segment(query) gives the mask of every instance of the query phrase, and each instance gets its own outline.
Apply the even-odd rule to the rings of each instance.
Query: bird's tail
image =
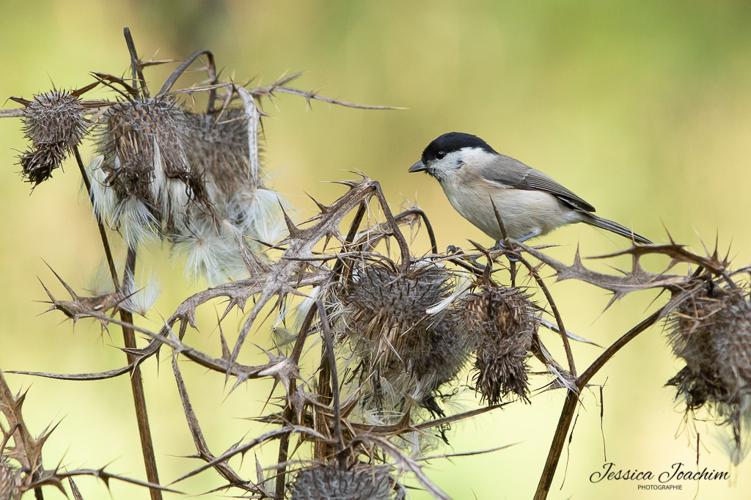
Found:
[[[622,225],[616,222],[602,218],[590,213],[587,213],[583,221],[588,224],[599,228],[607,230],[633,241],[643,244],[651,244],[652,242],[648,239],[634,232]]]

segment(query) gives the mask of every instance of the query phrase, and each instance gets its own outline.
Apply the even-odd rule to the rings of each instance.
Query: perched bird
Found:
[[[437,137],[424,149],[421,159],[410,167],[409,173],[424,171],[437,179],[453,207],[465,218],[499,243],[503,238],[494,207],[495,205],[507,232],[507,236],[518,241],[523,241],[549,232],[563,225],[581,222],[604,229],[639,243],[650,244],[650,240],[613,221],[596,216],[593,206],[543,173],[534,169],[515,159],[499,153],[481,138],[467,133],[450,132]]]

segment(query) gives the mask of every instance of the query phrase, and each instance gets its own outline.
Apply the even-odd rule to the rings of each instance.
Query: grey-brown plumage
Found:
[[[595,207],[545,174],[528,166],[520,161],[499,153],[476,135],[452,132],[438,137],[425,148],[421,159],[410,168],[410,172],[425,171],[437,179],[454,208],[464,217],[497,241],[503,238],[496,215],[496,208],[501,216],[509,237],[521,241],[547,233],[563,225],[581,222],[610,231],[639,243],[650,244],[650,240],[633,232],[621,224],[595,215]]]

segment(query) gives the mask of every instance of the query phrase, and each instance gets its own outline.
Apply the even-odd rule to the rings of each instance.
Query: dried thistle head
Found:
[[[0,456],[0,499],[5,500],[19,500],[21,497],[23,482],[22,474],[18,469],[14,467],[2,456]]]
[[[162,174],[154,169],[160,161],[164,177],[187,180],[190,173],[185,147],[188,131],[186,115],[172,98],[143,98],[118,102],[111,106],[106,112],[106,129],[101,147],[104,158],[104,165],[111,173],[113,184],[121,198],[132,195],[144,199],[151,199],[152,193],[151,183],[164,181],[158,177]]]
[[[445,269],[432,264],[414,265],[402,274],[392,266],[375,263],[354,270],[348,287],[342,296],[343,305],[348,308],[348,320],[351,324],[350,331],[378,343],[385,339],[398,350],[399,344],[405,341],[406,334],[418,326],[423,326],[428,320],[426,310],[446,298],[451,291],[451,276]]]
[[[432,263],[418,262],[404,273],[388,265],[370,264],[355,270],[348,285],[338,299],[340,303],[339,322],[344,334],[363,363],[367,372],[375,374],[373,397],[378,406],[382,406],[384,391],[393,395],[394,403],[399,403],[407,395],[437,413],[441,412],[430,395],[440,386],[454,379],[466,361],[471,350],[470,338],[462,324],[460,315],[449,309],[433,315],[426,311],[446,299],[452,291],[453,277],[447,270]]]
[[[67,155],[66,149],[59,144],[47,144],[36,147],[31,147],[19,157],[19,161],[24,179],[35,187],[39,184],[51,178],[53,171],[61,165]]]
[[[239,191],[249,187],[252,180],[250,172],[248,118],[242,109],[228,108],[218,115],[189,113],[191,139],[191,146],[188,151],[190,164],[204,173],[217,193],[212,193],[212,197],[230,198]]]
[[[100,151],[104,158],[101,168],[105,175],[106,186],[114,190],[118,202],[114,213],[109,218],[115,225],[145,223],[143,214],[148,213],[151,223],[164,233],[168,233],[185,224],[185,215],[191,202],[197,202],[205,207],[209,205],[202,171],[190,167],[187,150],[191,137],[188,117],[173,98],[166,97],[132,99],[119,102],[107,109],[104,121],[105,127],[100,143]],[[126,234],[139,234],[135,229],[130,231],[126,228]],[[136,217],[132,212],[139,213]]]
[[[709,281],[696,284],[695,290],[668,318],[668,340],[675,355],[687,363],[667,384],[676,387],[677,395],[685,399],[687,411],[701,408],[706,404],[710,406],[722,423],[731,426],[736,448],[741,449],[742,424],[745,412],[749,411],[747,402],[751,392],[751,298],[747,287],[739,286],[734,287]]]
[[[539,311],[524,291],[518,288],[507,288],[499,286],[484,286],[462,300],[467,330],[471,330],[477,346],[475,351],[474,378],[476,389],[489,404],[496,404],[509,394],[513,393],[523,400],[528,401],[528,372],[527,362],[533,338],[539,326]]]
[[[36,95],[26,105],[23,110],[23,128],[25,136],[31,143],[30,149],[22,154],[19,161],[24,178],[35,186],[51,177],[53,170],[59,167],[69,152],[83,140],[89,125],[84,112],[84,108],[79,98],[68,91],[55,90]]]
[[[392,482],[386,467],[359,467],[348,470],[343,470],[328,466],[321,466],[298,472],[292,490],[292,500],[313,500],[336,499],[359,500],[385,500],[393,498]]]
[[[53,90],[49,92],[36,95],[23,110],[23,126],[25,135],[34,145],[53,144],[59,144],[66,148],[71,149],[81,143],[89,126],[84,114],[84,107],[79,98],[66,91]]]

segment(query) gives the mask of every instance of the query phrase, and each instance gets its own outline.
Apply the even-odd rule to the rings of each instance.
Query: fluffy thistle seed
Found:
[[[393,497],[390,477],[384,467],[372,467],[349,470],[341,470],[330,467],[323,466],[299,472],[292,488],[292,500],[325,500],[329,499],[346,500],[386,500]]]
[[[284,237],[286,229],[280,205],[282,201],[279,194],[263,187],[259,179],[251,173],[249,152],[248,119],[240,109],[228,108],[217,115],[187,113],[190,139],[186,151],[191,168],[202,175],[211,213],[191,206],[187,225],[178,232],[168,236],[176,247],[188,256],[188,274],[206,276],[212,284],[249,274],[248,261],[243,259],[243,252],[259,257],[261,247],[257,242],[276,243]]]
[[[85,117],[83,105],[77,97],[65,91],[53,91],[36,95],[23,110],[23,128],[25,136],[32,143],[31,148],[20,157],[23,177],[35,186],[51,177],[53,170],[59,167],[70,151],[82,141],[88,129],[88,122]]]
[[[489,404],[496,404],[510,393],[514,393],[523,400],[528,401],[528,372],[527,361],[533,337],[539,327],[539,314],[538,310],[523,291],[517,288],[488,287],[463,299],[466,327],[473,332],[477,344],[474,371],[475,388]]]
[[[730,425],[733,433],[735,452],[739,452],[745,444],[741,442],[744,413],[748,408],[744,402],[751,396],[751,298],[747,289],[742,287],[731,288],[710,283],[700,285],[695,294],[681,304],[668,319],[668,340],[675,355],[687,363],[666,385],[676,386],[677,396],[685,400],[687,411],[701,408],[706,404],[710,405],[722,424]]]

